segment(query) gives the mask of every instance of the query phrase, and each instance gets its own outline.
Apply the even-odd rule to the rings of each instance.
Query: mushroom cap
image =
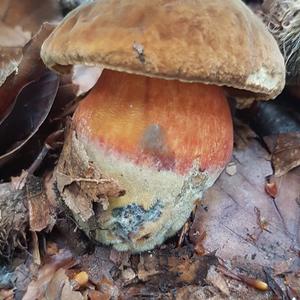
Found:
[[[41,55],[46,65],[55,70],[62,72],[69,70],[70,65],[76,65],[101,66],[108,69],[154,77],[191,82],[199,82],[229,87],[248,92],[241,97],[260,99],[268,99],[276,97],[283,89],[285,81],[285,70],[284,61],[275,40],[259,19],[242,1],[232,0],[138,0],[100,0],[87,5],[80,6],[69,14],[49,37],[42,46]]]

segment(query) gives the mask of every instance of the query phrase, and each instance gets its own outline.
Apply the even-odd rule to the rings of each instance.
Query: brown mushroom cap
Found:
[[[283,58],[274,39],[261,22],[242,1],[232,0],[138,0],[100,0],[81,7],[70,13],[45,42],[42,48],[41,55],[47,66],[62,72],[65,66],[78,64],[89,65],[100,65],[109,69],[155,77],[191,82],[199,82],[231,87],[249,92],[251,98],[270,99],[279,94],[283,88],[285,79],[285,70]]]

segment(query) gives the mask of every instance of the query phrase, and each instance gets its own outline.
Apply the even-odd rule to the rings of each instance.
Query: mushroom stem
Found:
[[[137,75],[105,70],[97,84],[91,92],[79,106],[74,117],[74,123],[77,129],[77,134],[90,143],[97,145],[105,151],[111,151],[125,159],[129,159],[140,165],[145,165],[159,169],[173,170],[184,175],[190,169],[194,160],[199,159],[201,163],[199,167],[205,169],[224,165],[229,159],[232,149],[232,121],[228,104],[222,88],[215,86],[198,83],[185,83],[174,80],[166,80]]]
[[[80,104],[74,115],[72,137],[65,147],[74,147],[73,153],[82,147],[86,153],[81,157],[88,157],[92,166],[98,170],[102,178],[109,178],[114,180],[122,190],[117,197],[100,195],[108,198],[108,210],[97,209],[95,220],[99,228],[95,230],[87,230],[89,235],[106,244],[113,243],[117,249],[139,251],[149,249],[162,242],[165,238],[174,234],[184,224],[192,209],[195,201],[202,196],[203,191],[212,185],[230,158],[232,153],[233,135],[231,114],[223,89],[220,87],[198,83],[186,83],[173,80],[166,80],[124,73],[108,70],[104,70],[98,82],[91,92]],[[60,166],[68,166],[71,162],[63,161]],[[61,169],[60,173],[68,173]],[[76,159],[78,164],[78,154]],[[74,164],[70,166],[74,169]]]

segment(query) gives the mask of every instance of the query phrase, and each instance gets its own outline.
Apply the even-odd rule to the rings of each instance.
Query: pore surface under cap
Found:
[[[284,84],[285,74],[284,62],[277,45],[274,39],[261,22],[242,1],[234,0],[138,0],[101,0],[81,7],[70,13],[46,41],[42,48],[41,54],[44,61],[48,66],[59,71],[64,66],[77,64],[92,65],[102,65],[107,68],[132,73],[143,74],[148,76],[223,85],[251,92],[251,97],[266,99],[272,98],[281,92]]]

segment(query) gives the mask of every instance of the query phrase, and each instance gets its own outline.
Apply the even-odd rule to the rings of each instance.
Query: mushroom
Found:
[[[176,233],[187,220],[197,200],[215,181],[231,157],[233,141],[232,119],[226,97],[227,93],[233,93],[241,98],[266,99],[273,98],[280,93],[284,85],[285,73],[284,63],[276,42],[260,20],[241,1],[233,0],[194,1],[152,0],[101,0],[78,8],[70,13],[43,44],[41,54],[46,65],[59,72],[68,72],[73,65],[99,66],[105,68],[95,86],[80,104],[73,117],[56,173],[57,187],[66,205],[71,209],[78,224],[90,237],[105,244],[112,244],[116,249],[137,252],[151,249]]]

